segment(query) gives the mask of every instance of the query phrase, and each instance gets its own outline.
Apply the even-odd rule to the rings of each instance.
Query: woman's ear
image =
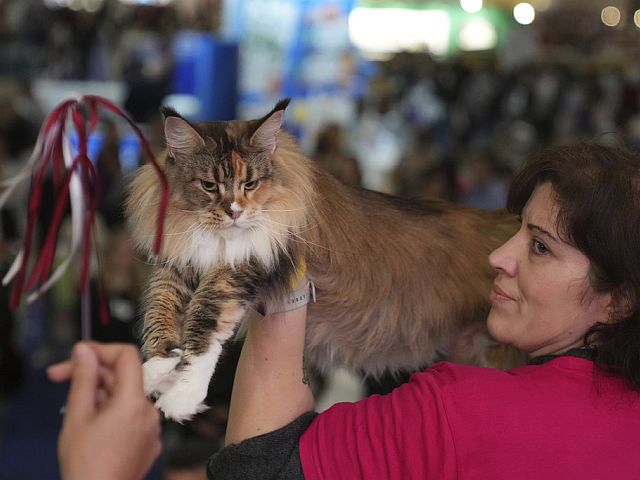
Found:
[[[635,293],[628,284],[623,284],[611,292],[611,300],[609,306],[609,316],[610,322],[614,323],[631,315],[637,310],[637,299]]]

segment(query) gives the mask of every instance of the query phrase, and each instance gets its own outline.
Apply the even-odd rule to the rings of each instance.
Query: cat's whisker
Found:
[[[284,253],[291,263],[294,269],[296,268],[296,264],[289,253],[287,247],[286,249],[286,244],[281,236],[277,235],[273,235],[274,232],[269,230],[268,226],[264,224],[258,223],[256,225],[261,232],[271,236],[276,243],[279,249]]]
[[[305,238],[289,229],[287,233],[290,237],[294,237],[290,240],[299,242],[304,244],[313,246],[330,251],[328,247],[312,242],[306,239]],[[266,231],[272,233],[277,230],[269,230],[267,225],[263,223],[257,224],[264,227]],[[271,222],[277,224],[279,223],[270,219],[266,219]],[[300,231],[300,233],[310,230],[313,226],[308,229]],[[287,225],[281,224],[279,224],[285,226]]]
[[[191,233],[196,229],[198,228],[198,224],[194,223],[184,231],[180,232],[163,233],[163,236],[166,237],[182,235],[185,235]],[[140,238],[147,238],[154,237],[155,233],[147,235],[140,235]]]
[[[137,257],[134,257],[135,260],[140,263],[145,264],[143,265],[154,266],[165,265],[169,263],[169,260],[160,261],[159,259],[149,259],[145,260]]]
[[[311,245],[318,248],[324,249],[330,252],[331,251],[328,247],[318,244],[309,241],[300,236],[293,233],[290,233],[295,237],[290,240],[295,241],[309,245]]]
[[[309,204],[309,205],[299,208],[291,209],[260,209],[260,212],[290,212],[301,211],[309,209],[312,205],[313,204]]]
[[[192,210],[186,209],[182,209],[175,206],[171,206],[170,211],[174,211],[190,213],[192,214],[195,212]]]
[[[269,217],[264,217],[265,220],[277,225],[289,228],[293,228],[297,229],[300,227],[306,227],[308,226],[312,227],[316,225],[309,222],[304,224],[302,224],[290,225],[285,223],[279,222]]]
[[[298,233],[303,233],[311,230],[316,227],[317,227],[317,223],[313,223],[309,222],[304,224],[298,225],[290,225],[279,222],[267,217],[264,220],[278,226],[287,227],[288,231],[292,233],[292,229]]]

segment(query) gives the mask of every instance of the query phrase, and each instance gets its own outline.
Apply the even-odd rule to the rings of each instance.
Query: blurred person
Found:
[[[469,184],[461,199],[462,203],[468,206],[485,210],[494,210],[506,207],[508,187],[501,176],[498,175],[498,168],[492,157],[487,153],[478,152],[469,158],[469,169],[470,177]]]
[[[125,182],[123,175],[120,159],[120,136],[117,123],[112,120],[105,120],[103,124],[104,143],[97,158],[96,165],[100,191],[99,210],[108,225],[121,224],[124,222],[122,207],[124,201],[125,189]]]
[[[148,266],[137,257],[134,244],[126,228],[121,223],[106,229],[104,241],[104,254],[101,277],[92,280],[92,305],[93,309],[92,338],[98,341],[138,344],[139,324],[141,320],[141,300],[148,272]],[[104,324],[100,321],[99,302],[100,295],[104,295],[109,316],[108,323]],[[76,315],[80,315],[80,299],[76,298]]]
[[[16,318],[15,312],[10,307],[10,288],[2,287],[0,291],[0,399],[16,391],[23,383],[25,367],[24,358],[15,336]],[[19,236],[15,212],[6,206],[0,209],[0,278],[3,278],[8,271],[18,250]]]
[[[25,365],[24,355],[16,337],[16,327],[19,313],[10,308],[10,295],[11,289],[3,286],[0,290],[0,401],[4,396],[14,393],[22,384],[24,379]],[[19,217],[25,217],[24,212],[19,210],[20,202],[8,202],[0,208],[0,280],[4,277],[9,270],[19,250],[22,227]],[[9,151],[9,142],[5,134],[0,131],[0,179],[5,180],[16,172],[12,172],[14,165],[10,158]],[[22,199],[25,192],[19,190],[20,196]]]
[[[319,130],[317,135],[315,148],[312,157],[319,165],[334,176],[343,183],[347,185],[360,186],[361,182],[361,175],[359,166],[357,160],[347,152],[344,139],[344,132],[341,126],[335,123],[329,123]]]
[[[162,11],[152,12],[152,10],[138,9],[131,23],[119,39],[118,54],[123,79],[127,87],[127,95],[123,106],[136,122],[145,123],[150,121],[156,116],[164,98],[169,94],[171,89],[173,60],[170,51],[170,42],[172,37],[173,25],[166,25],[167,19],[173,15],[164,16]]]
[[[420,128],[415,133],[408,149],[393,172],[393,178],[395,193],[401,196],[410,197],[419,194],[422,185],[421,178],[424,173],[435,166],[440,160],[438,150],[434,144],[433,131],[429,128]]]
[[[450,159],[446,159],[428,169],[419,176],[420,185],[417,189],[417,196],[424,198],[435,198],[451,202],[458,201],[460,189],[460,184],[457,172],[457,168],[454,160]]]
[[[4,139],[6,151],[9,161],[18,161],[25,152],[32,149],[35,143],[37,136],[37,127],[34,120],[20,110],[19,105],[19,100],[21,97],[19,90],[16,85],[4,85],[2,90],[6,90],[0,96],[0,136]]]

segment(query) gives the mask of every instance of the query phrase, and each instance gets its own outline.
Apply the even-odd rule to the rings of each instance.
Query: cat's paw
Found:
[[[187,351],[183,357],[183,365],[177,373],[173,385],[158,398],[155,405],[164,412],[165,417],[181,423],[191,419],[194,415],[209,408],[203,403],[207,394],[210,380],[215,369],[222,347],[218,341],[214,341],[206,352],[200,355],[190,355]]]
[[[209,375],[205,378],[198,378],[193,371],[184,370],[178,373],[173,385],[160,396],[155,403],[155,406],[161,410],[167,418],[175,421],[181,423],[192,419],[192,417],[208,408],[204,403],[208,388],[209,380]]]
[[[175,368],[182,359],[182,350],[178,349],[173,349],[172,356],[166,357],[159,357],[161,356],[152,357],[143,364],[143,377],[144,391],[147,396],[154,396],[162,394],[168,390],[174,385],[178,373]]]

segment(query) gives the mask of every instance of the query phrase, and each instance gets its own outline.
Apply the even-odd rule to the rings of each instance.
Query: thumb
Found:
[[[84,421],[93,415],[96,407],[96,395],[99,377],[98,359],[92,349],[85,343],[77,343],[73,349],[71,358],[72,364],[71,383],[67,403],[67,415],[70,421],[75,420]]]

